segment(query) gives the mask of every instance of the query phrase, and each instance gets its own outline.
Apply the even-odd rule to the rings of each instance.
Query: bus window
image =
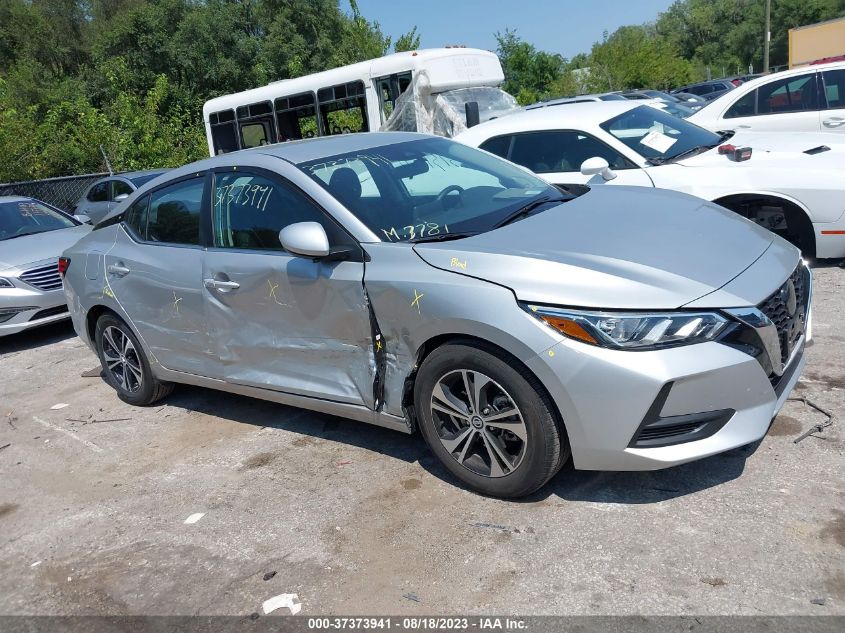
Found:
[[[382,122],[386,122],[394,110],[396,98],[407,89],[411,82],[411,71],[378,78],[375,82],[380,101]]]
[[[366,110],[366,101],[364,85],[361,80],[318,90],[319,110],[323,133],[327,135],[369,131]]]
[[[275,142],[275,136],[272,105],[270,100],[243,106],[237,107],[237,117],[240,130],[242,147],[246,148],[269,144]]]
[[[238,141],[235,126],[235,118],[233,109],[219,112],[212,113],[209,118],[213,144],[215,155],[236,151],[239,149]]]
[[[306,93],[289,97],[277,98],[275,102],[276,116],[279,142],[295,139],[310,138],[318,135],[318,123],[316,113],[316,101],[314,93]]]

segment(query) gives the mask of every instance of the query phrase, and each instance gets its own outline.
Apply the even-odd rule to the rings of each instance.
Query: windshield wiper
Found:
[[[731,138],[734,134],[733,130],[726,132],[721,132],[718,143],[712,144],[703,144],[694,146],[677,154],[667,157],[658,157],[649,159],[649,162],[654,165],[661,165],[669,162],[673,162],[685,157],[703,152],[714,148]]]
[[[503,227],[521,218],[529,215],[534,211],[541,206],[549,203],[564,202],[572,199],[572,197],[545,197],[534,200],[519,208],[494,225],[494,229]]]
[[[469,237],[479,234],[476,232],[454,232],[452,233],[443,233],[421,237],[409,240],[409,242],[416,244],[421,243],[444,241]]]

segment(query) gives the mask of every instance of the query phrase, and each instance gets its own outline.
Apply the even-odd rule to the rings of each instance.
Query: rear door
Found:
[[[206,176],[201,174],[172,182],[153,191],[136,202],[128,209],[114,245],[105,256],[106,282],[102,293],[111,295],[122,307],[153,356],[164,368],[215,378],[219,377],[216,346],[210,335],[206,319],[202,285],[203,235],[201,209],[210,207],[204,203]]]
[[[824,108],[821,113],[821,130],[825,132],[836,132],[845,135],[845,69],[836,69],[821,73],[825,101]]]
[[[299,189],[276,173],[238,166],[237,170],[215,170],[212,201],[212,246],[206,253],[203,275],[210,332],[227,382],[373,407],[372,329],[363,283],[364,267],[360,246]],[[290,224],[305,221],[319,222],[326,230],[331,246],[351,246],[357,254],[349,261],[331,261],[294,256],[283,249],[279,240],[279,231]]]
[[[555,184],[605,183],[601,176],[586,176],[580,173],[581,164],[589,158],[603,157],[618,176],[610,183],[637,186],[654,186],[646,172],[627,159],[614,149],[586,132],[573,130],[545,130],[534,132],[528,132],[496,137],[485,142],[479,147],[527,168]]]

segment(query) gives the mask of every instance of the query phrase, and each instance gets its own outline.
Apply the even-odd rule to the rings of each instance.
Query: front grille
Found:
[[[29,320],[33,321],[69,312],[67,304],[41,310],[34,314]]]
[[[780,348],[781,363],[786,364],[794,349],[804,332],[807,315],[809,292],[809,272],[803,265],[799,265],[783,285],[762,303],[758,307],[776,326]]]
[[[58,262],[55,261],[49,264],[28,270],[21,274],[19,278],[26,283],[41,290],[49,291],[56,290],[62,287],[62,280],[58,270]]]

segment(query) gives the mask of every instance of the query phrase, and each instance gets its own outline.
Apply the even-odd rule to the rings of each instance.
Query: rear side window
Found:
[[[91,202],[106,202],[109,198],[109,185],[107,180],[106,182],[102,182],[95,185],[90,189],[87,196],[87,200]]]
[[[196,177],[156,190],[151,194],[148,211],[147,240],[153,242],[186,245],[200,245],[200,218],[205,177]]]
[[[133,204],[124,214],[124,226],[138,239],[143,240],[147,240],[147,229],[148,211],[150,196],[148,195]]]
[[[112,199],[113,199],[120,195],[130,195],[133,191],[132,187],[127,183],[123,181],[119,180],[113,180],[112,183]]]
[[[293,223],[310,221],[320,223],[326,231],[331,246],[351,243],[341,229],[332,221],[308,198],[291,184],[240,171],[216,174],[212,199],[213,203],[213,220],[214,246],[224,248],[283,251],[279,238],[280,230]]]
[[[834,109],[845,108],[845,69],[841,70],[834,70],[823,72],[824,90],[828,109]]]
[[[818,110],[818,97],[815,76],[815,72],[795,77],[791,77],[771,82],[758,88],[757,109],[757,114],[772,114],[813,110]]]
[[[725,115],[726,119],[752,116],[756,114],[756,103],[757,91],[753,90],[736,101],[727,111]]]
[[[481,144],[480,148],[503,158],[507,158],[509,152],[512,136],[502,136],[490,139]]]

